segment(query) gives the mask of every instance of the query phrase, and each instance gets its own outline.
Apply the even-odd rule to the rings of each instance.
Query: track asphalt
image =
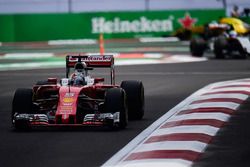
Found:
[[[42,167],[47,166],[57,166],[66,167],[70,166],[83,167],[99,166],[109,159],[113,155],[143,130],[165,113],[189,95],[200,88],[212,82],[243,78],[246,78],[250,76],[249,60],[210,60],[212,61],[190,63],[172,64],[143,65],[133,66],[121,66],[116,68],[117,84],[122,80],[133,79],[138,79],[143,81],[145,87],[146,103],[146,114],[143,120],[130,122],[128,128],[121,131],[113,132],[97,129],[93,130],[89,129],[82,131],[62,131],[58,130],[48,131],[50,130],[27,132],[16,132],[11,129],[10,121],[11,103],[15,89],[19,87],[30,87],[38,80],[42,80],[48,77],[54,76],[59,78],[64,76],[64,69],[16,71],[6,72],[0,72],[1,83],[0,84],[0,103],[1,107],[0,118],[0,131],[1,135],[0,142],[0,153],[1,157],[0,162],[1,166],[9,167],[21,166],[25,167],[34,166]],[[243,158],[245,166],[250,164],[250,162],[247,156],[249,152],[249,144],[247,128],[249,125],[250,116],[246,110],[243,116],[239,111],[236,123],[233,123],[233,131],[231,135],[227,136],[228,145],[224,147],[214,143],[211,144],[215,150],[220,150],[220,158],[216,158],[215,152],[209,152],[210,161],[215,156],[215,161],[225,166],[229,165],[229,160],[239,164],[243,163],[240,158]],[[198,166],[206,165],[206,156],[199,162]],[[98,75],[108,75],[108,73],[103,72]],[[235,150],[233,155],[229,155],[230,151]],[[241,137],[238,137],[237,133],[241,133]],[[223,137],[223,129],[220,136]]]
[[[12,130],[10,122],[11,103],[15,89],[21,87],[30,87],[38,80],[43,80],[49,77],[55,77],[60,78],[65,76],[65,69],[61,68],[49,69],[18,70],[8,71],[1,71],[0,76],[1,80],[0,85],[0,151],[0,165],[6,167],[42,167],[46,166],[65,167],[71,166],[78,167],[94,167],[99,166],[106,162],[109,158],[122,148],[142,131],[160,117],[188,96],[197,90],[213,82],[245,78],[249,78],[250,74],[250,60],[234,60],[230,59],[226,60],[212,60],[207,61],[186,63],[121,66],[116,67],[116,79],[118,84],[123,80],[134,79],[143,81],[145,89],[146,105],[146,111],[144,119],[140,121],[131,121],[125,130],[119,131],[109,131],[105,129],[64,130],[46,130],[26,132],[17,132]],[[249,154],[250,150],[249,130],[250,124],[249,103],[242,106],[241,110],[235,114],[229,122],[219,133],[208,147],[207,150],[200,160],[196,162],[195,167],[211,166],[226,167],[237,166],[244,167],[250,166]],[[102,71],[97,75],[102,76],[108,76],[107,72]]]

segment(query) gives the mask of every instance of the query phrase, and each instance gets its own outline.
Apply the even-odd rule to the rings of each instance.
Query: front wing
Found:
[[[51,127],[57,127],[68,126],[72,127],[79,126],[116,126],[120,121],[120,112],[116,112],[114,113],[106,113],[90,114],[86,114],[81,124],[64,124],[50,123],[52,122],[46,114],[15,114],[13,120],[12,120],[13,125],[22,125],[30,127],[42,127],[46,126]]]

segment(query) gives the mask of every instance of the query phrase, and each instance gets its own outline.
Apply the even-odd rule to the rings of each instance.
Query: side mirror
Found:
[[[49,84],[57,84],[57,78],[48,78],[48,80],[47,80]]]
[[[95,78],[94,81],[94,83],[104,82],[104,78]]]

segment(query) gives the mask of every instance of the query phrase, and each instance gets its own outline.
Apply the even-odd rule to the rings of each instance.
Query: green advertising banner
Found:
[[[87,13],[65,14],[30,14],[8,15],[0,15],[0,41],[3,42],[28,41],[44,41],[60,39],[97,39],[100,33],[103,33],[106,39],[115,38],[151,37],[166,36],[171,34],[172,32],[181,27],[188,27],[196,25],[200,25],[209,22],[225,15],[225,11],[217,9],[218,10],[191,10],[187,11],[183,10],[133,12],[109,12]]]

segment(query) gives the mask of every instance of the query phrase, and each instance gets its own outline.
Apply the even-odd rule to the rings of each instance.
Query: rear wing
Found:
[[[114,69],[114,59],[113,55],[77,55],[79,56],[73,55],[67,55],[66,58],[66,77],[68,78],[70,70],[70,68],[74,68],[75,64],[78,62],[82,62],[86,63],[87,67],[98,68],[110,68],[111,78],[111,84],[115,84]]]

